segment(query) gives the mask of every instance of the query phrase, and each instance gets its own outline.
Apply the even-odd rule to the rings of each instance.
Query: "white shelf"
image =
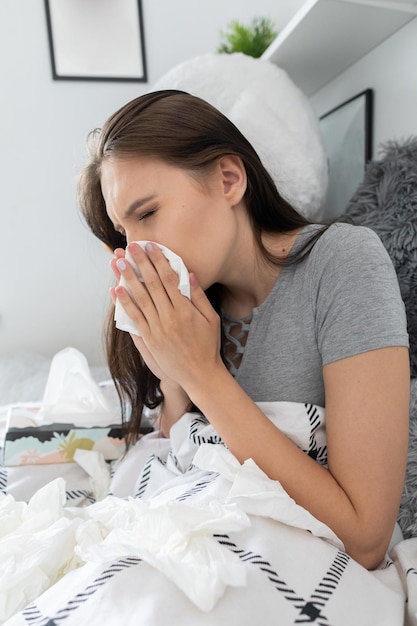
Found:
[[[261,58],[269,60],[285,70],[294,82],[307,96],[311,96],[322,87],[411,20],[417,16],[417,3],[412,3],[378,0],[308,0],[301,8],[263,54]]]

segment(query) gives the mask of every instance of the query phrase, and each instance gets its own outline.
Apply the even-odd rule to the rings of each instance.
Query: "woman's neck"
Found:
[[[254,238],[251,242],[247,242],[244,250],[235,266],[237,271],[230,274],[221,289],[221,309],[235,318],[241,319],[251,314],[254,308],[260,306],[270,293],[282,270],[282,266],[276,265],[264,258]],[[266,233],[262,235],[262,242],[268,252],[279,257],[286,257],[291,250],[301,229],[285,234]]]

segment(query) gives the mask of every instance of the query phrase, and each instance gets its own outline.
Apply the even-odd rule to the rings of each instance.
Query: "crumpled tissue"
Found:
[[[236,504],[240,509],[250,515],[266,517],[296,528],[307,530],[316,536],[324,539],[339,549],[344,551],[344,545],[334,532],[325,524],[320,521],[304,508],[297,504],[284,489],[279,481],[270,479],[256,464],[252,459],[248,459],[241,465],[237,459],[223,446],[207,444],[202,444],[198,449],[193,460],[194,465],[204,470],[217,472],[232,483],[226,502]]]
[[[179,281],[178,288],[183,295],[190,299],[190,292],[189,273],[182,259],[168,248],[158,243],[152,242],[159,247],[168,260],[171,267],[177,273]],[[116,323],[116,327],[121,330],[140,336],[140,332],[131,319],[126,313],[121,304],[117,300],[115,307],[114,319]],[[126,259],[132,267],[140,280],[143,280],[139,269],[134,261],[128,251],[126,251]],[[148,241],[137,241],[136,243],[144,249]],[[122,286],[127,287],[125,279],[122,276],[119,283]]]
[[[200,507],[187,503],[156,498],[148,503],[132,498],[125,499],[109,496],[99,502],[84,508],[65,507],[65,481],[59,477],[35,493],[28,504],[15,501],[11,495],[0,494],[0,623],[31,602],[68,572],[88,562],[103,564],[128,556],[136,556],[161,572],[180,588],[193,603],[203,611],[210,611],[228,586],[238,587],[246,585],[246,567],[237,556],[214,538],[212,534],[237,531],[251,526],[248,516],[235,505],[214,502],[208,507]]]
[[[74,551],[77,542],[76,535],[82,521],[77,518],[69,519],[64,515],[65,493],[65,482],[60,477],[38,491],[28,503],[16,502],[11,495],[0,494],[0,561],[2,565],[0,569],[0,623],[25,606],[49,587],[68,571],[79,565],[80,561]]]
[[[122,557],[137,556],[161,572],[177,585],[200,610],[207,612],[213,608],[228,586],[240,587],[246,585],[246,568],[237,555],[223,546],[214,538],[212,534],[237,531],[251,526],[247,515],[234,504],[223,504],[213,501],[209,506],[201,507],[176,501],[158,501],[157,497],[149,502],[131,498],[124,500],[110,496],[88,507],[88,515],[110,532],[101,543],[92,545],[86,550],[77,547],[77,555],[84,561],[106,563]]]
[[[4,465],[16,465],[73,462],[76,449],[81,448],[100,451],[107,460],[119,458],[124,449],[124,444],[122,436],[121,414],[109,400],[92,377],[86,357],[79,351],[69,346],[55,355],[52,361],[42,401],[38,403],[19,405],[10,405],[8,415],[5,438]]]
[[[85,450],[80,448],[75,450],[74,461],[87,473],[90,478],[90,486],[96,501],[100,500],[108,494],[111,480],[110,477],[110,469],[104,458],[103,454],[95,450]]]

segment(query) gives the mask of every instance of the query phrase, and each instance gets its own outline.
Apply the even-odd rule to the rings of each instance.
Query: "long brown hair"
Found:
[[[226,155],[240,156],[247,172],[247,187],[244,199],[259,249],[266,260],[281,265],[297,262],[307,254],[324,229],[316,230],[295,253],[284,258],[275,257],[268,252],[262,242],[262,233],[286,233],[302,227],[310,223],[289,202],[280,195],[275,184],[252,146],[231,121],[204,100],[181,91],[167,90],[142,95],[122,107],[107,120],[102,129],[93,131],[89,136],[90,158],[79,179],[78,190],[79,205],[86,221],[93,233],[111,249],[127,246],[125,237],[115,230],[107,212],[101,189],[101,164],[105,158],[129,158],[148,155],[201,176],[209,173],[216,160]],[[128,445],[137,440],[144,407],[155,408],[163,401],[160,382],[146,366],[128,334],[115,328],[112,307],[106,325],[106,350],[109,368],[119,394]],[[219,288],[214,284],[206,292],[214,307],[219,310]]]

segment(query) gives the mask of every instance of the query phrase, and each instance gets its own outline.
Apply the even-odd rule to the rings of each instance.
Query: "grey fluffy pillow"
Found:
[[[404,489],[400,506],[398,521],[404,536],[404,538],[417,537],[417,379],[413,379],[411,383],[410,422],[408,458]]]
[[[371,161],[367,167],[363,181],[351,199],[342,218],[352,219],[354,223],[370,227],[379,235],[395,266],[407,314],[408,330],[410,338],[410,357],[412,378],[417,376],[417,137],[413,137],[403,142],[390,141],[383,145],[380,160]]]

